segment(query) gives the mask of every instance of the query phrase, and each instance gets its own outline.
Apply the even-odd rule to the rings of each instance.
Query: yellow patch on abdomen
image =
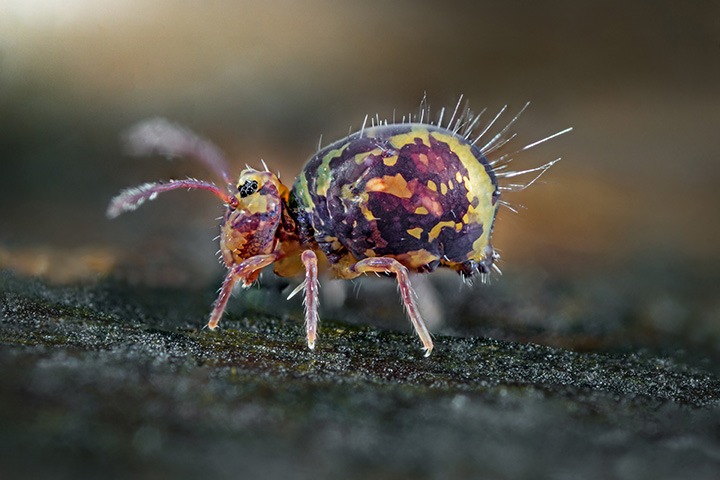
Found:
[[[399,157],[397,155],[389,157],[383,158],[383,162],[385,166],[391,167],[395,165],[397,162]]]
[[[423,229],[419,227],[415,227],[417,228],[409,229],[408,228],[407,233],[411,235],[417,239],[420,239],[423,231]]]
[[[431,242],[438,238],[441,232],[442,228],[447,227],[455,228],[456,222],[448,220],[448,221],[439,222],[430,230],[428,240]]]

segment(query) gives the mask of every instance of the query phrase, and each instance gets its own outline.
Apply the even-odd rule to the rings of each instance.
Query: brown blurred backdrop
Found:
[[[464,94],[476,111],[486,107],[493,112],[507,103],[515,112],[528,100],[533,102],[516,127],[523,145],[571,125],[576,129],[523,157],[521,167],[535,166],[561,155],[563,159],[536,186],[507,198],[515,205],[527,206],[517,215],[504,210],[497,224],[496,243],[511,270],[532,264],[558,275],[627,269],[637,258],[714,270],[720,260],[718,215],[720,168],[720,2],[631,2],[521,1],[463,2],[237,1],[215,2],[36,0],[0,0],[0,264],[63,281],[111,271],[130,279],[207,284],[219,275],[213,239],[221,210],[212,196],[200,192],[167,194],[133,214],[109,222],[103,214],[109,199],[123,187],[152,180],[190,175],[211,178],[191,162],[127,158],[122,152],[117,137],[126,126],[149,116],[167,116],[213,139],[228,155],[236,169],[264,160],[289,182],[313,152],[321,133],[326,142],[344,136],[350,127],[359,127],[366,113],[415,112],[424,91],[435,110]]]

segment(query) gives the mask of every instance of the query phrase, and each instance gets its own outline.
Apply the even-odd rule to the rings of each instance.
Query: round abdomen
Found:
[[[357,259],[381,256],[392,257],[414,270],[432,270],[441,264],[462,271],[472,262],[476,265],[492,256],[490,237],[498,199],[497,183],[491,168],[479,150],[462,137],[447,130],[424,124],[377,126],[353,135],[322,150],[309,161],[295,184],[294,191],[311,222],[314,237],[333,264],[349,253]]]

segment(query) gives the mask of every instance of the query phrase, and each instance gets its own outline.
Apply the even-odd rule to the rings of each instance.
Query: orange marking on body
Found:
[[[410,269],[417,270],[418,268],[431,263],[439,259],[437,256],[424,249],[419,249],[421,250],[410,251],[406,253],[395,255],[396,260]]]
[[[381,178],[373,178],[368,181],[365,188],[369,192],[383,192],[402,198],[411,198],[413,194],[408,188],[408,185],[406,181],[400,173],[399,173],[394,176],[384,176]]]
[[[414,212],[416,214],[423,215],[427,215],[429,212],[427,208],[423,206],[419,206],[421,207],[417,207]]]
[[[420,199],[421,204],[430,212],[434,215],[438,217],[442,216],[443,210],[442,205],[433,198],[429,196],[421,196]]]

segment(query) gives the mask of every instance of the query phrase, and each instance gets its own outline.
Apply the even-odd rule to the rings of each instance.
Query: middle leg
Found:
[[[318,275],[317,256],[313,250],[307,250],[302,253],[301,258],[306,270],[305,287],[305,299],[304,299],[306,319],[306,327],[308,347],[312,350],[314,350],[317,331],[318,315]]]

